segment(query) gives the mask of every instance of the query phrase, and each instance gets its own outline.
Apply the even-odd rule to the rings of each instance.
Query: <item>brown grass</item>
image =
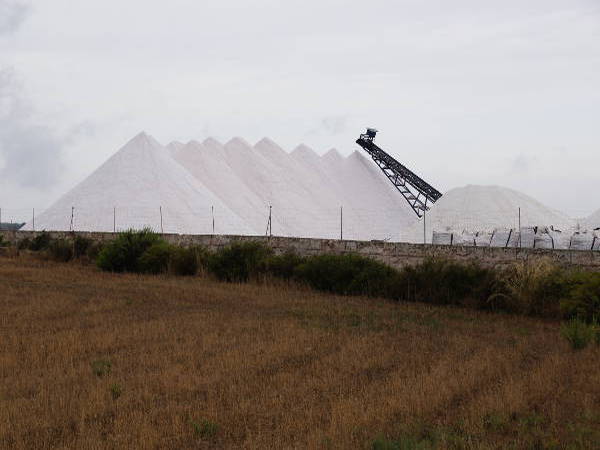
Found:
[[[226,285],[206,279],[104,274],[88,266],[58,264],[22,257],[15,259],[0,258],[0,448],[22,449],[39,448],[371,448],[377,436],[387,436],[402,443],[443,448],[592,448],[600,442],[600,351],[596,346],[575,353],[560,339],[558,323],[504,315],[485,314],[466,310],[325,295],[286,285]],[[110,362],[110,372],[98,376],[93,369]]]

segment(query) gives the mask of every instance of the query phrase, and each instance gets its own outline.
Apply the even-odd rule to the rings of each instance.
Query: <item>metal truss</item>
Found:
[[[361,134],[356,143],[362,147],[372,158],[386,176],[404,197],[419,218],[423,217],[425,211],[429,210],[428,202],[433,203],[437,201],[442,195],[442,194],[395,159],[379,147],[373,141],[378,130],[372,129],[368,129],[366,134]]]

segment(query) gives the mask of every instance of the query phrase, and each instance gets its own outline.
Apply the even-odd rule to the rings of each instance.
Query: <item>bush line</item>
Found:
[[[237,242],[212,253],[200,246],[188,248],[171,245],[149,229],[138,231],[130,230],[120,233],[114,241],[100,244],[79,236],[69,239],[52,239],[48,233],[41,233],[33,239],[21,241],[18,248],[45,252],[53,259],[60,261],[79,259],[94,261],[103,271],[158,274],[163,273],[192,276],[200,272],[210,273],[221,281],[238,283],[275,278],[305,284],[317,290],[342,295],[356,295],[385,298],[400,301],[416,301],[441,305],[457,305],[493,311],[501,311],[523,315],[561,319],[576,319],[587,324],[595,324],[600,316],[600,273],[588,272],[573,268],[564,269],[549,261],[530,264],[523,262],[501,269],[490,269],[474,262],[467,263],[437,258],[429,258],[415,265],[397,269],[372,259],[355,254],[334,255],[330,254],[302,257],[292,252],[276,255],[271,248],[257,242]]]

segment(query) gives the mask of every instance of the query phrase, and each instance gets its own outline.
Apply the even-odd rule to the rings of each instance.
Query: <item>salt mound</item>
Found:
[[[344,161],[344,157],[340,154],[338,150],[334,148],[333,148],[328,151],[322,156],[322,160],[328,165],[331,167],[336,168]]]
[[[172,156],[197,179],[201,182],[228,207],[246,220],[252,227],[255,234],[264,233],[267,221],[267,204],[250,189],[244,183],[227,163],[224,148],[219,142],[213,139],[208,139],[201,143],[191,141]]]
[[[308,167],[313,170],[320,171],[322,172],[322,166],[321,162],[320,157],[314,150],[304,144],[300,144],[290,154],[292,157]]]
[[[272,180],[280,186],[273,194],[271,202],[277,217],[285,222],[286,234],[295,229],[294,234],[298,236],[308,236],[318,231],[322,237],[339,237],[339,195],[333,188],[333,184],[323,177],[321,173],[313,169],[308,161],[302,159],[294,158],[270,139],[264,138],[254,146],[255,150],[275,166],[275,171],[272,175]]]
[[[521,212],[520,227],[547,226],[552,226],[556,229],[566,230],[572,227],[573,221],[565,215],[544,205],[532,198],[522,193],[505,187],[468,185],[450,190],[439,199],[426,214],[426,224],[429,237],[432,231],[445,231],[452,230],[460,232],[466,230],[471,232],[492,231],[496,229],[519,229],[519,207]],[[422,222],[411,231],[409,239],[418,242],[423,242]]]
[[[598,210],[592,214],[583,221],[583,225],[587,228],[593,230],[600,227],[600,210]]]
[[[177,141],[173,141],[166,146],[166,149],[174,156],[186,145],[181,142]]]
[[[274,166],[257,152],[244,140],[240,138],[234,138],[225,144],[223,148],[225,160],[239,179],[253,192],[268,205],[273,193],[272,179]]]
[[[216,233],[252,233],[253,229],[209,190],[171,157],[170,152],[147,134],[141,133],[130,141],[91,175],[65,195],[36,219],[35,227],[39,230],[69,230],[71,226],[71,208],[75,207],[73,229],[83,231],[112,231],[115,224],[117,229],[150,227],[160,232],[160,209],[162,205],[163,227],[164,232],[199,233],[212,233],[211,207],[217,212]],[[32,223],[25,226],[31,229]]]
[[[301,236],[327,236],[327,232],[323,232],[323,225],[320,221],[324,206],[322,198],[329,198],[327,185],[319,185],[308,169],[295,161],[291,156],[269,139],[264,139],[253,147],[239,137],[228,142],[224,147],[225,159],[234,172],[251,191],[262,200],[264,204],[272,206],[273,216],[273,233],[278,235]]]
[[[373,239],[399,241],[404,240],[405,232],[416,222],[416,217],[403,197],[382,173],[378,167],[370,160],[356,150],[344,160],[341,169],[331,166],[333,172],[331,176],[338,179],[345,196],[344,208],[348,238],[363,239]],[[335,162],[338,158],[336,154],[330,153],[324,156],[331,162]]]

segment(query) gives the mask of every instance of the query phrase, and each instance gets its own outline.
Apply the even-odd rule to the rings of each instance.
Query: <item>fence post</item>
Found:
[[[268,229],[268,236],[271,237],[272,237],[272,205],[269,205],[269,210]]]
[[[521,209],[519,206],[518,211],[518,218],[519,236],[519,250],[522,246],[522,239],[521,220]]]
[[[164,234],[163,227],[163,221],[162,210],[162,206],[159,206],[160,216],[160,220],[161,234]]]
[[[211,206],[212,225],[212,234],[214,237],[215,231],[215,223],[214,210],[214,206],[215,205]]]
[[[70,230],[71,232],[74,231],[74,206],[72,206],[71,211],[70,226]]]
[[[343,206],[344,205],[340,206],[340,240],[343,240]]]
[[[423,238],[424,238],[423,243],[425,246],[426,242],[426,212],[427,211],[423,210]]]
[[[512,236],[513,229],[511,229],[510,228],[509,233],[505,246],[505,248],[508,248],[510,241],[510,240]]]
[[[114,206],[113,209],[113,233],[117,232],[116,231],[116,206]]]

